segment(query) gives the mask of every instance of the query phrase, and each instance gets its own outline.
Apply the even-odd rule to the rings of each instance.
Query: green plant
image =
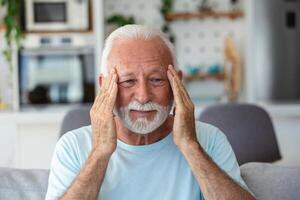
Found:
[[[109,24],[114,24],[118,26],[119,27],[129,24],[134,24],[135,22],[134,18],[132,16],[128,17],[127,17],[120,15],[114,15],[110,17],[105,21]]]
[[[1,7],[5,7],[6,9],[6,14],[3,21],[6,28],[5,35],[6,48],[3,52],[4,56],[8,62],[10,67],[10,71],[12,71],[13,66],[12,61],[13,49],[15,45],[19,48],[21,44],[22,34],[22,30],[21,30],[19,18],[20,14],[20,0],[0,0],[0,3]]]
[[[160,10],[161,13],[164,19],[164,23],[162,27],[162,31],[169,35],[169,38],[172,43],[176,42],[175,41],[175,38],[170,29],[168,21],[166,19],[166,15],[171,12],[172,12],[173,6],[173,0],[162,0],[162,6]]]
[[[162,0],[162,6],[160,10],[160,11],[163,15],[164,16],[172,11],[173,5],[173,0]]]

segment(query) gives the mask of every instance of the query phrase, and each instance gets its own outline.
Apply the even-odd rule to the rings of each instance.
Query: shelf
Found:
[[[73,31],[71,30],[67,30],[65,31],[24,31],[25,34],[32,34],[47,35],[54,35],[63,34],[61,35],[66,34],[89,34],[93,33],[93,30],[76,30],[78,31],[74,30]]]
[[[217,74],[202,74],[190,75],[186,75],[184,76],[184,80],[188,82],[193,81],[199,81],[203,80],[214,79],[220,81],[224,81],[225,79],[225,75],[224,73],[221,73]]]
[[[168,21],[172,21],[186,19],[195,19],[214,18],[224,18],[235,19],[240,18],[244,16],[244,13],[241,11],[229,11],[231,12],[221,11],[202,11],[197,12],[173,12],[165,15],[165,19]]]

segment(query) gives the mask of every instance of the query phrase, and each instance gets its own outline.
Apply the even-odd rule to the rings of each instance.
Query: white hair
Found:
[[[100,73],[104,75],[108,75],[108,68],[107,64],[108,58],[114,43],[116,39],[141,39],[150,40],[156,38],[160,38],[166,46],[170,52],[173,62],[174,67],[176,67],[177,63],[177,59],[176,61],[174,46],[173,45],[168,38],[168,36],[160,30],[149,26],[130,24],[132,25],[126,25],[119,28],[114,31],[106,38],[103,50],[101,61]]]

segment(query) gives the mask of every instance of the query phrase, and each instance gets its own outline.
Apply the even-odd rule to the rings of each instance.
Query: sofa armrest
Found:
[[[299,199],[300,195],[300,166],[280,166],[275,164],[263,163],[247,163],[241,166],[241,172],[242,176],[250,190],[252,191],[258,200],[272,200],[295,199]]]

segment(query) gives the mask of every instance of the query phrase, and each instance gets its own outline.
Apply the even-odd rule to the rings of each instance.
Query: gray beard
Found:
[[[138,134],[144,135],[152,132],[158,128],[165,122],[169,115],[171,110],[173,107],[173,101],[167,106],[162,106],[156,103],[150,102],[143,105],[135,101],[136,102],[131,102],[126,106],[122,107],[118,109],[114,109],[114,114],[119,117],[125,127],[131,131]],[[146,118],[139,118],[137,119],[133,122],[131,119],[129,114],[132,109],[136,110],[147,111],[154,110],[157,112],[153,120],[151,120],[151,121]]]

